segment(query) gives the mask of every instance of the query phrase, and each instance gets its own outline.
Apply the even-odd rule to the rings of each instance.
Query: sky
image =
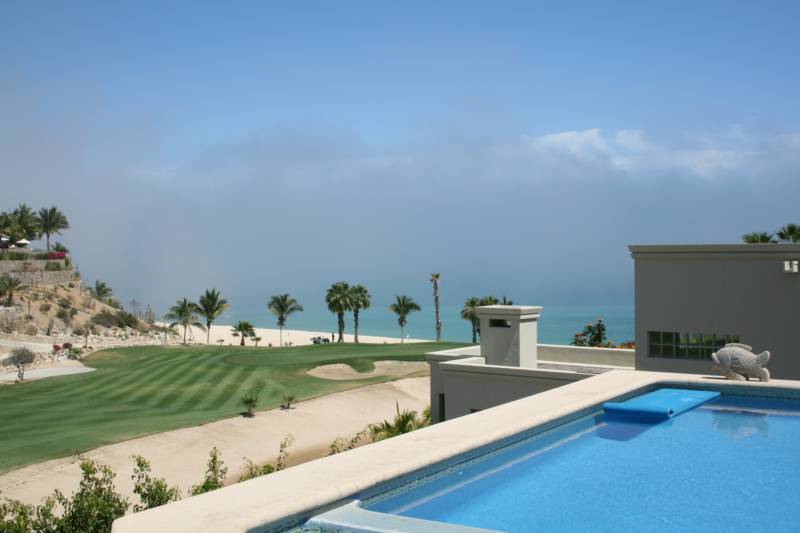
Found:
[[[72,228],[62,236],[86,281],[106,280],[123,303],[134,298],[162,312],[177,299],[217,286],[233,304],[253,309],[279,291],[292,293],[308,306],[321,306],[325,287],[340,279],[368,285],[378,306],[402,292],[426,303],[430,300],[429,272],[441,272],[443,301],[454,306],[471,294],[507,294],[520,304],[631,304],[633,294],[632,243],[736,242],[743,233],[800,221],[800,43],[796,31],[800,2],[671,2],[17,2],[5,0],[0,11],[0,211],[24,202],[36,208],[55,204],[67,214]]]

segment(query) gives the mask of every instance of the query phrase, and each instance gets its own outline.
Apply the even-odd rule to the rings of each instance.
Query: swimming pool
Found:
[[[511,532],[542,531],[800,531],[800,516],[795,510],[800,502],[800,401],[752,397],[724,396],[657,424],[610,419],[600,411],[442,471],[435,471],[386,493],[360,495],[361,507],[370,511],[465,526]]]

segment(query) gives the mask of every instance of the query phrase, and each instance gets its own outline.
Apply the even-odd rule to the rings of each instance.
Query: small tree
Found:
[[[292,404],[295,400],[295,396],[291,394],[287,393],[284,393],[283,398],[283,403],[280,404],[281,409],[287,410],[291,409]]]
[[[586,325],[581,333],[576,333],[570,343],[575,346],[604,347],[613,347],[613,345],[606,337],[606,327],[601,317],[596,323],[590,323]]]
[[[255,342],[254,343],[255,347],[258,347],[258,343],[263,339],[259,336],[256,336],[251,339]]]
[[[252,394],[245,394],[241,399],[242,405],[246,408],[246,412],[243,414],[247,417],[254,417],[254,411],[257,406],[259,401],[259,396]]]
[[[199,485],[195,485],[190,488],[190,494],[194,496],[222,488],[227,474],[227,468],[221,458],[221,454],[218,448],[214,446],[210,453],[204,479]]]
[[[280,444],[279,449],[279,455],[276,462],[276,470],[281,470],[285,469],[288,465],[289,448],[291,447],[294,441],[294,436],[291,434],[287,434]]]
[[[19,381],[22,382],[24,378],[25,367],[34,362],[34,355],[32,351],[27,348],[21,347],[12,349],[9,359],[8,357],[8,362],[12,365],[16,367]]]
[[[69,499],[56,489],[54,496],[55,501],[61,505],[63,509],[58,531],[75,531],[97,533],[110,531],[112,522],[125,514],[129,506],[128,500],[116,492],[113,481],[115,475],[108,466],[98,464],[90,460],[83,460],[81,464],[82,478],[78,490]]]
[[[134,472],[131,478],[134,482],[134,493],[138,495],[141,501],[141,505],[134,505],[133,511],[136,512],[157,507],[180,499],[180,489],[177,487],[170,487],[163,478],[155,478],[151,477],[151,465],[143,456],[135,455],[131,457],[135,463]]]

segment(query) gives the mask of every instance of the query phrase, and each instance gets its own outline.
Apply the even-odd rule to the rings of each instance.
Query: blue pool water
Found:
[[[586,417],[431,477],[428,481],[365,502],[369,510],[508,532],[555,531],[800,531],[800,401],[726,396],[658,424],[640,424],[603,419],[601,414]]]

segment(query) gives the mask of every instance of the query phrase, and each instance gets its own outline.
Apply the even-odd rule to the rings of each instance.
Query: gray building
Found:
[[[752,346],[756,353],[767,350],[773,355],[768,366],[773,378],[800,379],[800,354],[798,350],[800,327],[800,275],[798,265],[800,258],[800,244],[738,244],[734,245],[634,245],[629,247],[635,264],[636,369],[645,370],[712,374],[711,353],[726,342],[739,342]]]

